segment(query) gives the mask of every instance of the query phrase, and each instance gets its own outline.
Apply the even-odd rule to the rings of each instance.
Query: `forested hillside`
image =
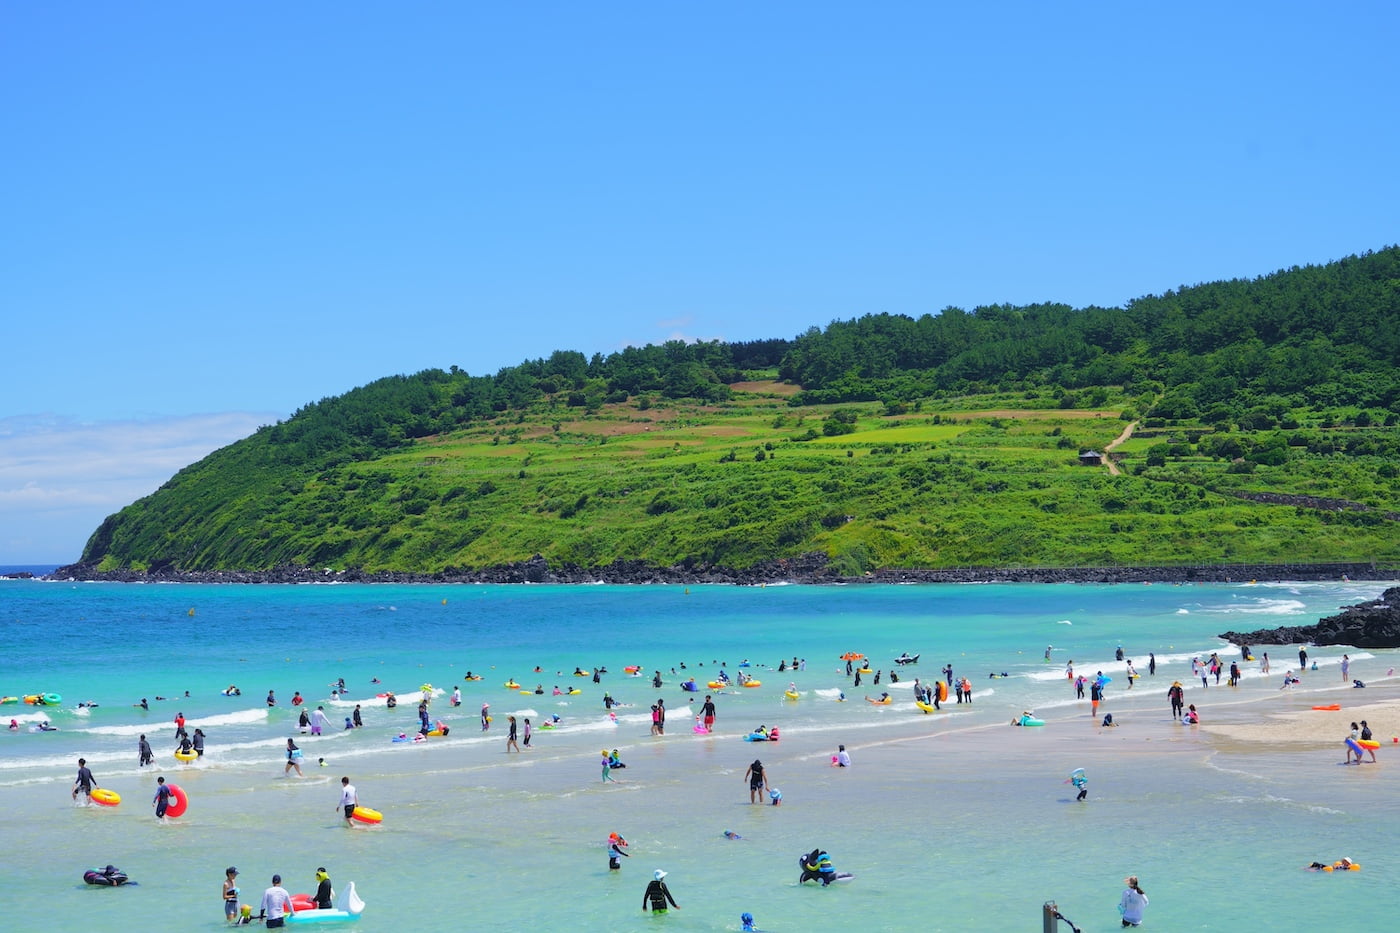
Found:
[[[1061,566],[1397,559],[1400,503],[1400,248],[1284,271],[1259,278],[1186,287],[1114,308],[989,306],[920,316],[873,315],[809,330],[798,337],[731,344],[674,342],[591,357],[567,349],[478,377],[453,368],[384,379],[311,405],[177,473],[163,488],[107,519],[86,544],[82,563],[111,570],[267,569],[281,565],[426,571],[514,562],[539,554],[589,567],[624,559],[667,565],[689,561],[735,567],[819,550],[852,574],[878,567]],[[1079,454],[1102,452],[1127,427],[1131,434],[1100,467]]]

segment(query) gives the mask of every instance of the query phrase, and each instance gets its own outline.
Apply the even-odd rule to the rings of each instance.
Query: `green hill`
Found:
[[[265,570],[280,566],[419,572],[492,566],[542,556],[591,568],[630,559],[664,567],[686,562],[737,567],[819,550],[850,575],[877,568],[1152,565],[1400,560],[1400,247],[1330,263],[1180,289],[1113,308],[979,306],[920,317],[873,315],[786,338],[737,344],[675,342],[591,358],[566,350],[480,377],[453,369],[390,377],[312,405],[182,470],[153,494],[109,517],[88,541],[81,563],[98,570]],[[1103,453],[1127,429],[1113,465],[1081,465],[1081,452]]]

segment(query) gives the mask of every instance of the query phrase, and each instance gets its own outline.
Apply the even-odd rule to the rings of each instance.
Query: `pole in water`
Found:
[[[1082,933],[1078,927],[1060,913],[1056,903],[1052,901],[1046,901],[1043,906],[1043,933],[1056,933],[1060,920],[1068,925],[1073,933]]]

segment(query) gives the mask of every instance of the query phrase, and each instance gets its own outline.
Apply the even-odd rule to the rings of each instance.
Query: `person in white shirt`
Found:
[[[272,879],[272,886],[266,889],[263,895],[260,908],[265,920],[265,926],[269,929],[285,927],[285,914],[295,912],[290,895],[281,885],[281,878],[280,874],[273,874]]]
[[[837,762],[839,767],[851,767],[851,758],[844,744],[838,746]]]
[[[1124,891],[1120,903],[1119,908],[1122,915],[1122,927],[1136,927],[1142,924],[1144,908],[1148,905],[1148,899],[1139,884],[1138,876],[1130,876],[1124,880],[1127,887]]]
[[[350,783],[348,776],[341,778],[342,791],[339,806],[343,808],[344,816],[347,828],[352,826],[352,813],[358,805],[358,800],[355,786]]]

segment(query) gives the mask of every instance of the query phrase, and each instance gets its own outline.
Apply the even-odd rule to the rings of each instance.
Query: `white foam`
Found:
[[[1230,605],[1199,607],[1202,612],[1217,614],[1255,614],[1278,615],[1295,615],[1302,614],[1306,607],[1302,601],[1294,599],[1249,598],[1239,597],[1240,602]]]

